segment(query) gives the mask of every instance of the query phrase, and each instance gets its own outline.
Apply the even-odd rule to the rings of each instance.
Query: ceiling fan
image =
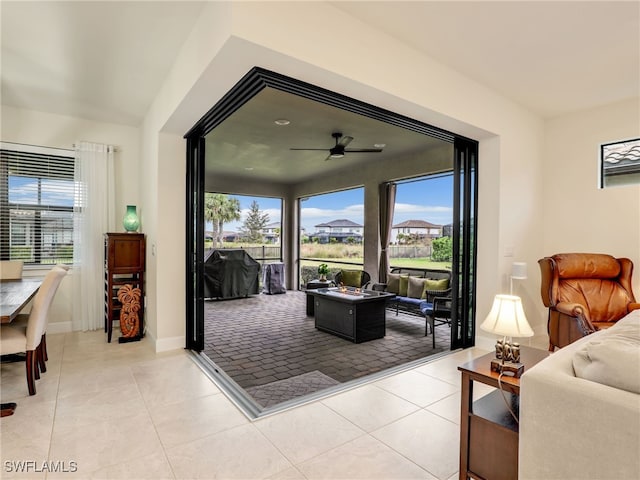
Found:
[[[345,153],[377,153],[382,152],[382,148],[347,149],[346,147],[354,138],[350,136],[343,136],[343,134],[339,132],[335,132],[330,135],[335,139],[335,146],[331,148],[290,148],[290,150],[319,151],[329,151],[329,155],[325,160],[340,158],[344,157]]]

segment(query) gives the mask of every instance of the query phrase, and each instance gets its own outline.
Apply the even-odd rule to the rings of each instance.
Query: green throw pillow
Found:
[[[407,296],[413,298],[421,298],[424,292],[425,279],[420,277],[410,276],[408,279],[408,283]]]
[[[399,282],[399,290],[398,295],[406,297],[408,292],[408,287],[409,275],[401,275]]]
[[[361,287],[362,279],[362,271],[356,270],[341,270],[341,283],[346,286],[357,287],[357,288]]]
[[[447,290],[449,287],[449,279],[446,278],[442,279],[424,279],[424,290],[421,298],[427,298],[426,291],[443,290]]]
[[[399,294],[400,282],[400,274],[387,273],[387,284],[386,291],[390,293]]]

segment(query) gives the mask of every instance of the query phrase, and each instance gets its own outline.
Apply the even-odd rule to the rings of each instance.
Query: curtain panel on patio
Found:
[[[74,244],[73,293],[74,297],[72,319],[73,330],[95,330],[104,326],[104,261],[103,257],[104,247],[104,233],[115,231],[114,146],[85,142],[77,142],[75,146],[75,176],[76,192],[74,210]]]
[[[386,283],[387,279],[387,274],[389,270],[389,264],[388,247],[390,242],[394,212],[397,185],[392,182],[388,182],[379,184],[379,206],[380,244],[381,250],[379,264],[379,282]]]

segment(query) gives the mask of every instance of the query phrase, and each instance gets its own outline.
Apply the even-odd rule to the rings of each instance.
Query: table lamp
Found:
[[[501,373],[510,372],[516,377],[520,377],[524,370],[524,366],[520,361],[520,344],[512,342],[512,337],[529,337],[534,335],[524,313],[521,300],[518,296],[498,294],[495,298],[490,312],[480,327],[484,331],[502,336],[502,339],[498,339],[496,345],[496,358],[491,360],[491,370]]]

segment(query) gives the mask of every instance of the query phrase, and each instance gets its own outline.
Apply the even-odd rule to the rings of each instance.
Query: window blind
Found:
[[[7,260],[22,260],[27,264],[73,263],[74,194],[75,190],[73,157],[47,153],[51,151],[61,152],[59,150],[40,147],[27,150],[0,148],[0,258]]]

